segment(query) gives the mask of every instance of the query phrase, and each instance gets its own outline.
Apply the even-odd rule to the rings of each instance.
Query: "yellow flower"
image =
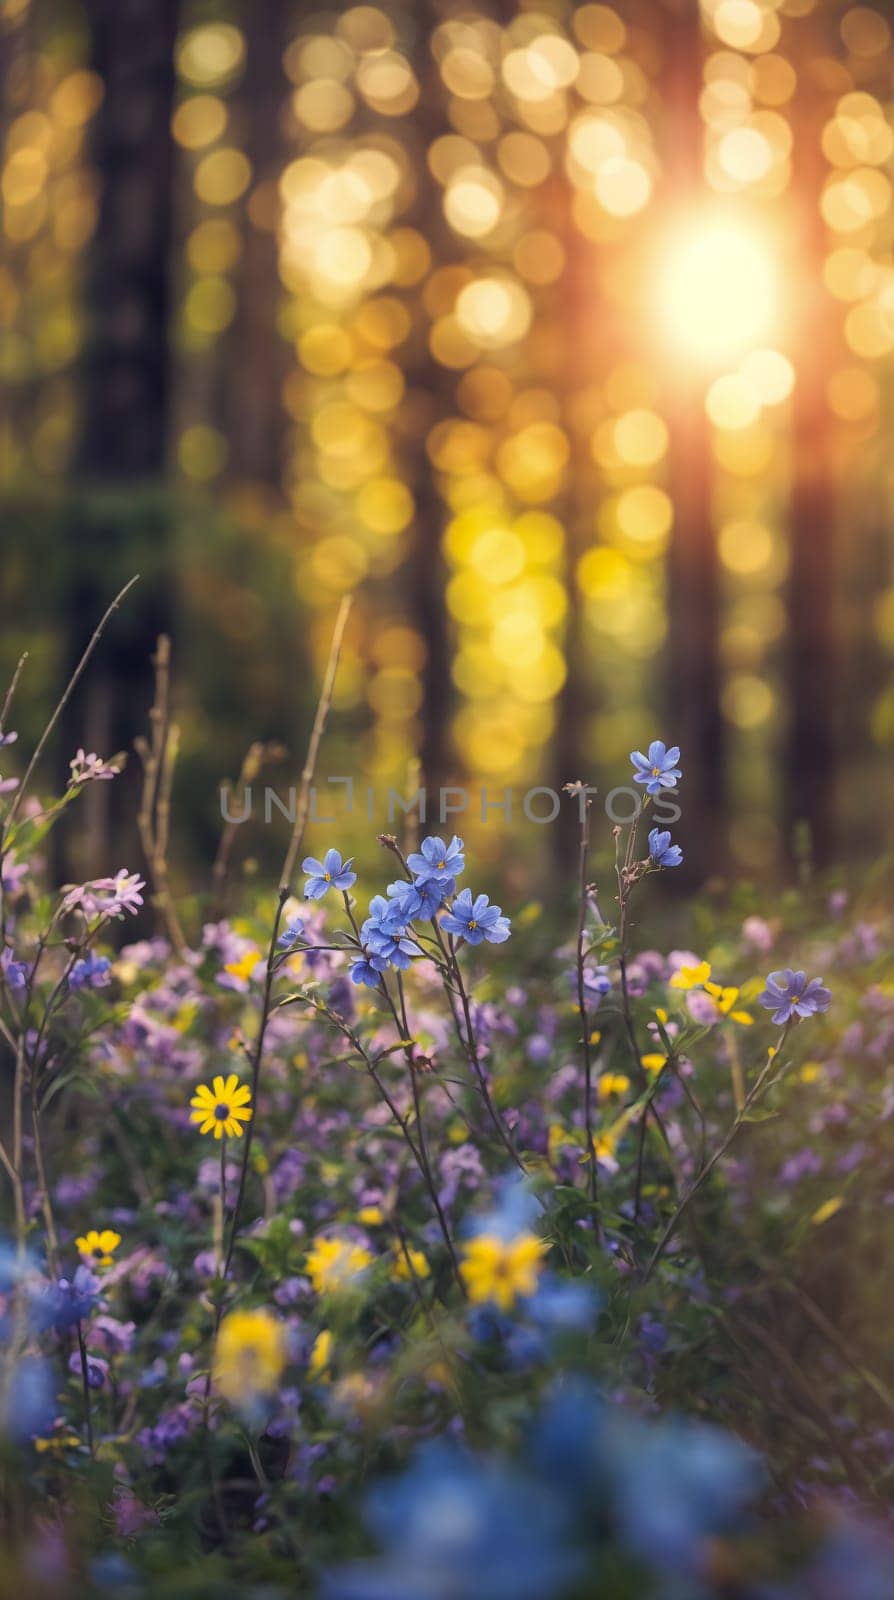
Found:
[[[575,1130],[568,1130],[560,1123],[549,1124],[548,1133],[548,1158],[551,1163],[555,1163],[564,1151],[575,1145],[577,1141]]]
[[[364,1226],[372,1226],[381,1225],[384,1221],[384,1215],[380,1206],[371,1204],[360,1208],[357,1214],[358,1223]]]
[[[234,1311],[223,1319],[218,1336],[215,1354],[214,1375],[216,1386],[226,1398],[235,1404],[273,1392],[285,1366],[287,1356],[285,1331],[281,1322],[264,1308],[254,1310]]]
[[[644,1054],[641,1058],[641,1062],[645,1071],[656,1074],[661,1071],[667,1061],[667,1057],[664,1053],[658,1052]]]
[[[72,1449],[76,1449],[81,1445],[78,1436],[70,1432],[60,1432],[51,1436],[34,1438],[34,1446],[38,1453],[44,1453],[51,1452],[59,1454]]]
[[[409,1246],[405,1252],[402,1247],[396,1251],[395,1263],[392,1272],[392,1277],[397,1280],[424,1279],[429,1276],[430,1270],[427,1259],[422,1251]]]
[[[307,1257],[306,1266],[314,1290],[319,1294],[340,1292],[351,1287],[354,1279],[370,1266],[374,1258],[367,1249],[343,1238],[318,1238]]]
[[[203,1084],[198,1087],[190,1102],[192,1107],[191,1120],[198,1125],[202,1135],[212,1132],[217,1140],[225,1136],[243,1136],[242,1123],[251,1119],[252,1111],[249,1104],[251,1096],[249,1086],[240,1084],[237,1074],[231,1073],[225,1081],[220,1074],[213,1079],[213,1089]]]
[[[693,966],[682,965],[676,973],[670,978],[670,987],[682,990],[687,990],[704,985],[711,975],[711,966],[707,961],[703,961]]]
[[[712,998],[723,1016],[729,1016],[731,1020],[744,1025],[752,1025],[754,1019],[750,1014],[739,1009],[733,1009],[739,997],[740,989],[733,987],[724,987],[711,982],[705,982],[704,986],[705,990]]]
[[[312,1379],[321,1378],[331,1364],[333,1337],[330,1330],[324,1329],[318,1335],[312,1347],[308,1365],[308,1376]]]
[[[602,1075],[597,1082],[597,1094],[600,1101],[615,1095],[622,1095],[629,1091],[630,1085],[630,1078],[623,1074],[609,1072]]]
[[[495,1302],[502,1311],[509,1312],[517,1298],[531,1296],[536,1292],[538,1275],[548,1246],[533,1234],[524,1232],[507,1241],[495,1235],[481,1234],[464,1245],[464,1260],[460,1271],[472,1303]]]
[[[255,970],[262,958],[259,951],[254,948],[249,948],[237,961],[226,964],[225,971],[229,974],[243,980],[250,980]]]
[[[804,1063],[800,1070],[799,1077],[801,1082],[807,1084],[811,1084],[818,1081],[821,1077],[823,1072],[822,1063],[815,1061],[809,1061]]]
[[[844,1204],[844,1197],[838,1196],[831,1198],[819,1206],[811,1216],[810,1220],[813,1225],[820,1225],[828,1220],[839,1211]]]
[[[595,1153],[597,1162],[605,1166],[611,1171],[617,1171],[618,1165],[616,1158],[616,1154],[620,1133],[610,1130],[595,1135],[594,1140]]]
[[[94,1229],[75,1240],[76,1247],[84,1259],[92,1266],[110,1267],[113,1263],[113,1253],[121,1242],[121,1235],[110,1229],[105,1229],[100,1232]]]

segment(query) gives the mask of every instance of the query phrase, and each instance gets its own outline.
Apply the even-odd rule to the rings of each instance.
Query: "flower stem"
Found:
[[[81,1320],[76,1323],[76,1329],[80,1360],[86,1429],[90,1456],[95,1459],[95,1450],[87,1355]]]

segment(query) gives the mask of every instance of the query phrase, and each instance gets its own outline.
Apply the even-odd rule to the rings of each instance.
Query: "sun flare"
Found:
[[[702,365],[720,364],[767,340],[776,323],[779,297],[775,262],[771,248],[759,232],[744,225],[725,222],[691,222],[678,229],[665,246],[659,289],[659,309],[662,326],[670,343]]]

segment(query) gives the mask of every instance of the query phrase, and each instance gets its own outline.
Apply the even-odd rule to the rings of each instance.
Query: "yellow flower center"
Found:
[[[331,874],[328,872],[324,872],[324,878],[326,882],[331,882],[332,880]]]
[[[471,919],[468,924],[469,929],[476,929],[478,926],[477,920]]]
[[[446,866],[445,860],[441,860],[436,863],[436,870],[443,870]]]
[[[661,771],[658,766],[653,766],[651,770],[651,776],[661,776]]]

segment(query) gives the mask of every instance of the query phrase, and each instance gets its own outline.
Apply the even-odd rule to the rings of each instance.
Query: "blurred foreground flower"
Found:
[[[242,1406],[273,1392],[285,1367],[287,1356],[286,1335],[282,1323],[268,1311],[259,1308],[252,1310],[235,1310],[223,1319],[217,1341],[214,1366],[214,1380],[218,1389],[230,1403]]]
[[[323,1591],[325,1600],[547,1600],[562,1593],[578,1568],[578,1557],[568,1543],[568,1514],[546,1485],[534,1482],[500,1463],[476,1460],[454,1446],[437,1443],[426,1447],[403,1477],[378,1487],[369,1499],[368,1520],[386,1550],[381,1561],[356,1563],[330,1575]]]
[[[321,1238],[316,1240],[307,1257],[307,1272],[316,1293],[336,1293],[351,1287],[358,1276],[369,1267],[373,1259],[371,1253],[364,1247],[344,1238]]]
[[[474,1304],[495,1303],[502,1311],[510,1311],[518,1298],[526,1298],[535,1294],[542,1262],[548,1246],[535,1235],[525,1232],[507,1240],[490,1233],[479,1234],[464,1245],[464,1259],[460,1270],[470,1298]]]

